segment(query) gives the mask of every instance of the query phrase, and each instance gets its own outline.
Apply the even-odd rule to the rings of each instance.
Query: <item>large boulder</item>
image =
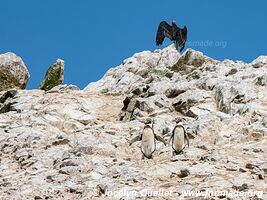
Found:
[[[22,59],[18,56],[13,53],[9,52],[8,53],[2,54],[0,56],[0,91],[3,91],[13,89],[13,88],[18,89],[25,89],[25,88],[30,77],[30,75]]]
[[[60,59],[57,59],[56,63],[55,63],[51,66],[49,68],[46,73],[45,78],[40,85],[39,89],[44,90],[46,91],[51,89],[56,86],[60,85],[64,83],[64,61]]]

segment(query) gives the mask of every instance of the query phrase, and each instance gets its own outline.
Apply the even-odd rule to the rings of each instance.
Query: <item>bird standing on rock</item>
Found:
[[[160,22],[159,26],[158,27],[156,38],[156,43],[157,45],[161,45],[163,42],[165,37],[167,37],[176,44],[174,45],[179,52],[179,46],[180,48],[180,52],[184,49],[187,38],[187,28],[185,25],[184,28],[179,28],[177,25],[175,20],[173,20],[172,23],[172,25],[170,25],[165,21]]]
[[[181,122],[182,122],[181,119],[176,119],[176,125],[173,130],[168,142],[169,145],[172,140],[172,144],[171,144],[173,151],[173,156],[174,156],[180,153],[186,146],[185,141],[187,142],[188,148],[189,146],[189,138]]]
[[[158,135],[155,134],[153,128],[153,121],[151,120],[147,120],[149,121],[145,122],[145,126],[142,132],[142,134],[134,138],[130,141],[130,144],[131,146],[134,142],[142,140],[141,141],[141,151],[143,155],[142,156],[142,160],[145,157],[149,159],[151,159],[153,158],[153,154],[156,149],[156,139],[160,141],[166,145],[166,144],[163,138]]]

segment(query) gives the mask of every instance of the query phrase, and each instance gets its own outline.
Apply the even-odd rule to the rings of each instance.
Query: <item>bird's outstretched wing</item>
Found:
[[[175,39],[179,40],[177,41],[180,48],[181,48],[180,51],[180,52],[184,49],[186,41],[187,41],[187,28],[185,25],[184,28],[179,30],[179,36]]]
[[[171,39],[172,39],[172,26],[169,25],[166,21],[162,21],[162,23],[161,21],[158,27],[156,38],[156,43],[157,45],[161,45],[163,42],[165,37],[167,37]]]
[[[135,137],[129,142],[129,146],[130,146],[135,142],[140,141],[142,137],[140,136],[142,135],[140,135]]]
[[[189,138],[187,133],[185,131],[185,138],[187,142],[188,148],[189,146]]]
[[[173,139],[174,133],[176,126],[171,133],[171,134],[167,142],[167,143],[169,146],[172,139]]]
[[[187,141],[187,145],[189,148],[189,138],[187,133],[184,128],[184,132],[186,143]]]
[[[166,147],[166,143],[164,139],[160,136],[155,134],[155,138],[159,141],[162,142]]]
[[[184,127],[182,125],[181,127],[183,128],[185,139],[187,143],[187,144],[189,148],[189,138],[187,133]],[[185,144],[185,146],[186,146],[186,145]]]

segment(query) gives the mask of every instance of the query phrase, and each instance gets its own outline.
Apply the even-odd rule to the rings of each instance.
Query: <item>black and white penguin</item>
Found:
[[[186,146],[186,142],[189,148],[189,139],[184,127],[182,124],[180,119],[178,120],[176,120],[176,125],[173,130],[168,142],[169,145],[172,140],[171,146],[173,150],[173,156],[174,156],[182,152],[182,151]]]
[[[155,134],[153,128],[153,122],[149,120],[150,121],[146,122],[142,132],[141,135],[138,136],[134,138],[130,141],[130,145],[132,145],[134,142],[139,141],[141,140],[141,144],[142,160],[145,157],[149,159],[151,159],[153,158],[153,154],[156,149],[156,140],[160,141],[166,145],[166,143],[163,138],[158,135]]]

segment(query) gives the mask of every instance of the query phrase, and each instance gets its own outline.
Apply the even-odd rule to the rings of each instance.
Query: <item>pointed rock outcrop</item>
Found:
[[[42,82],[39,87],[39,89],[47,91],[51,89],[56,86],[60,85],[64,83],[64,61],[60,59],[57,59],[56,63],[55,63],[51,66],[49,68],[46,73],[45,78]]]

